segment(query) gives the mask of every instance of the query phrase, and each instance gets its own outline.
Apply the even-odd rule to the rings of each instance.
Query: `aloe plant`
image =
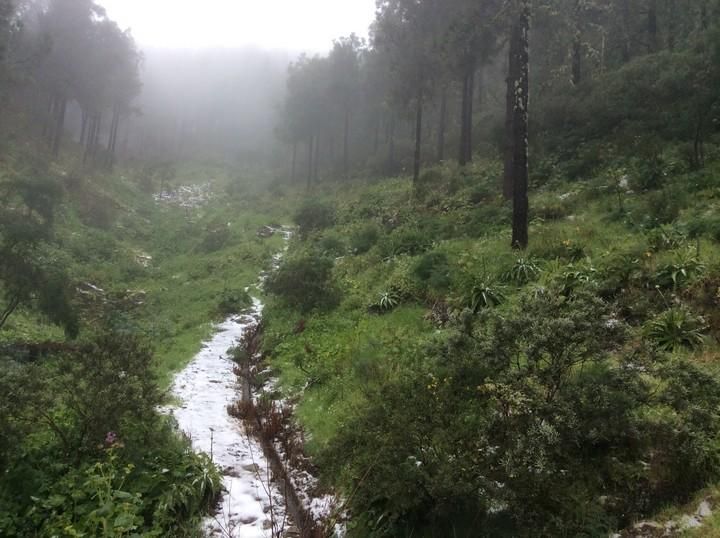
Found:
[[[684,308],[675,307],[668,310],[646,325],[645,330],[645,337],[652,341],[663,351],[675,351],[679,349],[695,349],[701,346],[704,341],[703,335],[705,330],[705,325],[702,318],[693,315]]]

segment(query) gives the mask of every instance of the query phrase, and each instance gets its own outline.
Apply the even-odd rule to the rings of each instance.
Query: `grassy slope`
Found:
[[[484,161],[465,173],[446,167],[428,175],[431,185],[423,189],[419,201],[411,202],[411,184],[405,179],[325,187],[319,196],[338,208],[337,225],[305,241],[295,240],[291,253],[299,253],[311,247],[341,242],[341,258],[336,262],[335,276],[345,296],[336,311],[305,316],[303,332],[295,330],[302,316],[275,299],[268,310],[266,342],[274,366],[281,374],[283,392],[299,399],[298,415],[308,434],[310,452],[316,453],[330,440],[352,409],[363,405],[367,386],[380,376],[394,375],[393,361],[409,360],[422,341],[430,338],[437,329],[426,319],[434,302],[445,302],[456,308],[464,306],[470,283],[488,279],[498,282],[520,256],[509,248],[510,232],[507,206],[495,197],[498,166]],[[716,165],[702,174],[678,171],[667,178],[668,189],[658,200],[658,193],[616,192],[617,170],[601,173],[587,182],[550,181],[532,193],[531,248],[526,255],[542,270],[537,286],[568,270],[569,258],[577,257],[572,267],[588,272],[600,271],[623,254],[632,257],[647,275],[674,261],[679,254],[699,248],[707,275],[717,275],[720,270],[720,236],[706,230],[698,241],[687,239],[680,245],[653,250],[649,233],[641,230],[649,215],[657,214],[682,226],[693,222],[700,215],[714,215],[720,198],[720,168]],[[619,302],[627,307],[637,342],[642,340],[642,325],[672,299],[651,288]],[[444,282],[418,283],[411,270],[421,258],[419,252],[404,253],[404,242],[428,244],[418,249],[448,255]],[[369,313],[368,306],[377,302],[380,294],[398,286],[405,290],[417,287],[418,300],[408,300],[391,314],[380,316]],[[704,347],[691,355],[711,372],[718,372],[718,319],[709,319],[710,331]],[[370,222],[376,222],[382,233],[376,245],[365,254],[353,255],[350,238]],[[508,304],[516,300],[519,290],[507,285]],[[677,208],[667,208],[665,198],[677,196]],[[711,530],[703,529],[699,536],[713,535]]]
[[[66,263],[73,281],[80,285],[88,283],[103,289],[108,298],[118,298],[120,307],[103,310],[97,301],[83,304],[85,331],[90,330],[110,310],[114,326],[142,332],[154,343],[163,385],[169,383],[173,373],[182,368],[199,349],[212,330],[212,322],[219,319],[218,305],[227,290],[243,290],[256,282],[259,274],[282,245],[282,238],[259,239],[256,234],[259,228],[272,222],[286,222],[286,200],[232,176],[226,167],[205,163],[188,164],[179,170],[173,185],[189,185],[211,183],[213,196],[206,205],[189,210],[170,204],[159,205],[138,187],[143,171],[120,167],[112,174],[93,172],[80,175],[73,172],[77,156],[68,154],[65,161],[54,164],[51,170],[65,185],[66,194],[57,223],[58,248],[53,253]],[[0,339],[30,341],[61,340],[62,332],[28,311],[21,311],[11,318]],[[135,308],[121,298],[137,296],[144,304]],[[152,260],[145,268],[139,256],[151,256]]]

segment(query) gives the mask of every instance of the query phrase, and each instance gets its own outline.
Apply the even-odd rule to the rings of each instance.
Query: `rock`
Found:
[[[664,530],[664,526],[657,522],[653,521],[643,521],[634,525],[633,529],[636,531],[645,532],[650,532],[660,530]]]
[[[274,236],[276,232],[274,231],[276,230],[269,226],[263,226],[258,230],[257,235],[258,237],[263,238],[269,238]]]
[[[706,500],[701,502],[695,515],[701,518],[706,518],[712,516],[712,508],[709,502]]]
[[[243,469],[254,474],[258,474],[260,470],[260,467],[256,464],[248,464],[250,465],[246,465],[242,466]]]
[[[701,527],[702,525],[701,521],[697,517],[685,515],[681,520],[681,529],[691,529]]]

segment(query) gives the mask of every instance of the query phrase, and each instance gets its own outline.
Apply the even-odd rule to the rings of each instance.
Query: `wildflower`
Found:
[[[116,433],[111,431],[106,434],[105,441],[106,445],[112,445],[116,442],[118,437]]]

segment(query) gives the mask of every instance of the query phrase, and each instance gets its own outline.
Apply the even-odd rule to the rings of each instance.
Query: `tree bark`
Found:
[[[317,135],[315,142],[315,151],[314,168],[315,166],[314,175],[314,181],[317,183],[319,179],[320,159],[320,135]]]
[[[391,115],[388,126],[388,149],[387,168],[387,172],[391,172],[394,168],[395,162],[395,117]]]
[[[673,51],[675,50],[677,35],[676,36],[677,29],[676,25],[677,9],[676,0],[669,0],[668,7],[669,12],[668,17],[668,40],[667,42],[668,50]]]
[[[314,137],[315,136],[311,135],[308,142],[308,164],[307,185],[307,189],[310,190],[312,186],[313,171],[314,141]]]
[[[477,74],[477,92],[476,90],[477,98],[476,103],[478,111],[482,110],[485,104],[485,69],[484,67],[485,61],[482,61]]]
[[[349,145],[350,123],[350,110],[347,106],[345,110],[344,127],[343,152],[343,167],[344,177],[347,179],[349,176]]]
[[[53,123],[55,106],[55,96],[51,94],[48,98],[48,105],[43,125],[42,136],[45,139],[50,140],[51,132]]]
[[[572,81],[574,86],[580,85],[582,81],[582,41],[579,29],[575,34],[572,46]]]
[[[445,86],[442,91],[439,115],[437,159],[440,162],[444,161],[445,157],[445,142],[447,118],[447,89]]]
[[[296,180],[296,176],[297,154],[297,147],[298,145],[296,140],[294,140],[293,143],[292,157],[291,170],[290,181],[294,184]]]
[[[648,47],[648,52],[651,53],[657,52],[658,48],[658,32],[657,9],[657,0],[649,0],[647,19]]]
[[[507,74],[506,83],[506,111],[504,137],[504,164],[503,187],[503,195],[506,200],[513,200],[514,178],[513,160],[514,158],[514,140],[513,135],[515,96],[515,87],[517,76],[517,48],[518,40],[516,35],[516,25],[513,25],[511,32],[511,37],[509,45]]]
[[[630,0],[622,0],[621,7],[621,13],[623,33],[622,56],[623,63],[628,63],[631,59],[632,55],[631,44],[631,32],[630,27],[631,15]]]
[[[84,147],[86,141],[88,126],[88,116],[85,110],[83,108],[82,113],[82,123],[80,139],[80,145]]]
[[[67,100],[64,98],[58,98],[59,104],[57,104],[57,112],[52,140],[52,153],[54,157],[58,157],[63,133],[67,106]]]
[[[461,131],[459,153],[458,159],[460,166],[464,166],[468,163],[472,161],[472,141],[473,119],[474,88],[475,74],[475,62],[472,62],[468,67],[463,80],[463,91],[461,111]]]
[[[418,90],[416,109],[415,134],[415,148],[414,157],[413,180],[413,185],[416,186],[419,182],[421,167],[422,141],[423,113],[423,98],[424,98],[422,89]]]
[[[529,104],[529,31],[530,19],[529,2],[525,0],[512,38],[516,43],[515,49],[517,57],[515,61],[515,71],[511,77],[514,81],[513,140],[513,225],[512,248],[524,250],[528,247],[529,238],[528,163],[529,144],[528,139]]]

